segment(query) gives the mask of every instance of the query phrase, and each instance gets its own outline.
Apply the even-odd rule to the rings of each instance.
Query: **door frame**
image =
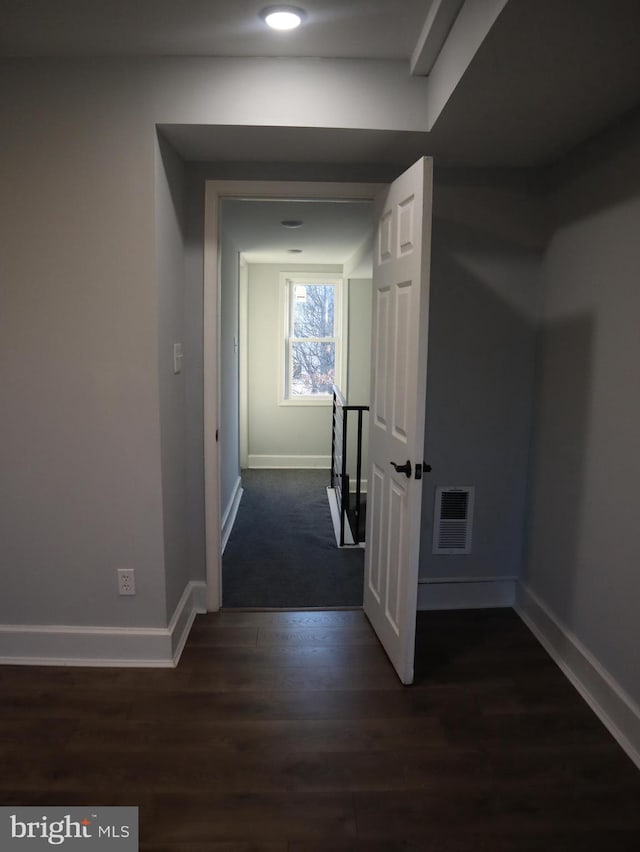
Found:
[[[387,187],[386,183],[319,182],[304,181],[208,180],[205,184],[204,246],[203,321],[204,473],[206,590],[207,611],[218,611],[222,602],[221,514],[220,445],[216,437],[220,419],[220,250],[220,204],[223,199],[333,201],[375,201],[379,193]]]

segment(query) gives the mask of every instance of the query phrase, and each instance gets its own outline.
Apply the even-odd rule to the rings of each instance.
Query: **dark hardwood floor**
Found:
[[[140,805],[141,849],[156,852],[385,852],[421,850],[432,852],[614,852],[640,849],[640,774],[512,610],[423,613],[419,615],[416,684],[402,688],[361,612],[226,612],[198,617],[177,670],[0,667],[0,805]]]

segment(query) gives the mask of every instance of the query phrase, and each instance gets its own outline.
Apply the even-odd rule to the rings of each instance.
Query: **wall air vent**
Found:
[[[434,519],[433,554],[465,555],[471,552],[472,530],[475,488],[471,486],[455,487],[450,486],[436,488]]]

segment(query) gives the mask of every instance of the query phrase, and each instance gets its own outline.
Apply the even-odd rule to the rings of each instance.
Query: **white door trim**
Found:
[[[221,604],[221,538],[219,445],[215,439],[219,423],[220,391],[219,374],[220,306],[219,205],[223,198],[352,201],[374,200],[385,184],[371,183],[264,181],[207,181],[205,187],[203,329],[204,421],[205,529],[207,593],[207,611],[217,611]]]
[[[241,253],[239,268],[239,397],[240,461],[241,468],[248,468],[249,448],[248,417],[248,393],[249,389],[248,364],[248,265]]]

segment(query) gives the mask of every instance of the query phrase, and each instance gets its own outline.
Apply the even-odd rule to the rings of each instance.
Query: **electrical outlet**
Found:
[[[136,595],[135,584],[135,574],[133,569],[117,569],[118,585],[118,591],[119,595]]]

